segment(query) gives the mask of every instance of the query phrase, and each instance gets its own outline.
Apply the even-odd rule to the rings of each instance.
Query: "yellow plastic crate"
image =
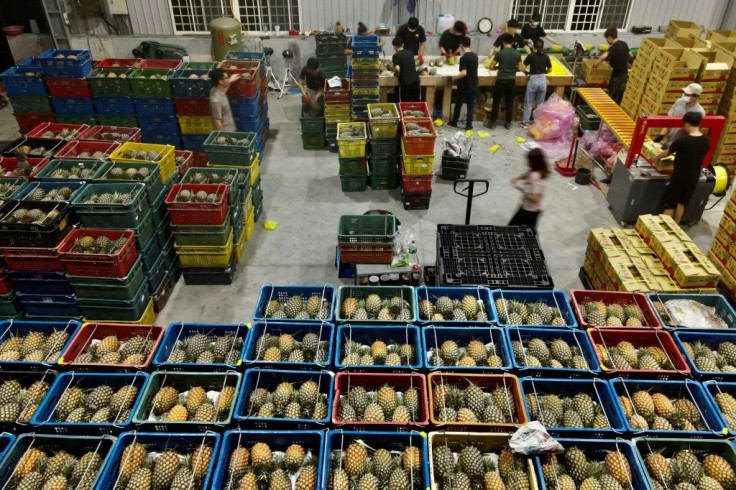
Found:
[[[248,194],[243,205],[243,217],[244,221],[246,220],[249,215],[254,209],[253,196],[253,192],[248,192]]]
[[[143,313],[139,319],[135,321],[125,321],[117,320],[113,321],[107,320],[97,320],[83,318],[83,323],[116,323],[120,324],[143,325],[151,325],[155,322],[156,316],[154,309],[154,304],[153,297],[150,297],[147,305]]]
[[[225,246],[181,246],[174,244],[182,267],[227,267],[230,262],[234,245],[233,240],[233,232],[231,231]]]
[[[401,143],[402,149],[402,156],[404,164],[404,167],[406,174],[431,174],[433,171],[433,165],[435,157],[434,155],[406,155],[403,139]]]
[[[178,118],[182,134],[210,134],[213,130],[212,118],[208,116],[178,116]]]
[[[250,240],[255,227],[255,213],[253,208],[244,220],[244,228],[246,235],[246,240]]]
[[[352,122],[350,123],[339,123],[337,126],[337,143],[339,151],[339,156],[343,158],[361,158],[365,156],[367,139],[365,122]],[[362,128],[362,138],[341,139],[340,134],[342,128],[349,127],[357,127],[355,126]]]
[[[238,240],[235,246],[235,255],[236,263],[240,263],[245,249],[245,245],[247,241],[247,237],[246,228],[244,227],[241,232],[241,235]]]
[[[165,145],[127,142],[122,145],[110,156],[110,160],[116,162],[129,162],[136,163],[140,162],[147,163],[158,163],[162,182],[166,183],[176,170],[175,153],[174,155],[175,147],[171,145]],[[153,160],[145,159],[133,159],[124,157],[125,153],[130,150],[150,152],[153,151],[157,153],[157,158]]]
[[[327,124],[342,123],[348,123],[352,120],[350,115],[337,115],[329,116],[325,115],[325,120]]]
[[[399,114],[395,104],[391,103],[379,103],[377,104],[367,104],[367,108],[369,119],[369,124],[372,138],[395,138],[397,134],[400,120]],[[381,109],[390,111],[394,117],[389,118],[381,117],[373,117],[371,113],[375,109]]]
[[[326,116],[343,115],[350,115],[351,108],[349,104],[345,105],[341,104],[339,105],[325,105],[324,111]]]
[[[380,95],[380,88],[353,88],[353,95],[360,96],[375,96]]]
[[[380,60],[360,60],[352,59],[352,65],[354,68],[367,69],[373,69],[380,70]]]

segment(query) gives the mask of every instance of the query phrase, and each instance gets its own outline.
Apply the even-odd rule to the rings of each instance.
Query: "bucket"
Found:
[[[576,184],[583,185],[589,185],[591,178],[591,170],[587,168],[578,168],[574,180]]]

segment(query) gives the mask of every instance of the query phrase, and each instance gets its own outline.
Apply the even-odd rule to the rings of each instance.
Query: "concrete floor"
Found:
[[[347,284],[352,282],[338,279],[334,265],[337,223],[341,214],[361,214],[370,209],[382,209],[394,213],[401,222],[403,231],[410,230],[416,238],[420,262],[434,266],[436,225],[442,223],[462,224],[465,216],[465,199],[454,194],[452,182],[437,178],[434,183],[430,209],[425,211],[405,211],[400,201],[400,190],[343,193],[340,188],[337,155],[326,150],[310,151],[302,149],[299,119],[299,97],[290,95],[279,101],[272,93],[269,97],[269,114],[272,131],[261,166],[264,209],[231,286],[187,286],[180,280],[163,312],[157,317],[157,323],[166,324],[179,321],[236,323],[249,321],[262,284]],[[545,208],[538,227],[540,241],[557,289],[581,288],[578,272],[584,258],[589,228],[617,226],[616,218],[610,213],[604,194],[593,186],[574,186],[572,180],[553,172],[550,177],[544,202]],[[474,201],[471,224],[505,225],[516,210],[520,194],[508,184],[510,178],[523,172],[525,168],[524,152],[516,141],[517,136],[527,136],[516,122],[511,130],[496,128],[487,139],[476,138],[468,178],[481,178],[490,180],[490,192]],[[707,213],[699,224],[688,229],[688,233],[705,252],[709,249],[723,210],[723,202]],[[17,137],[17,126],[8,107],[0,111],[0,139],[9,141]],[[278,228],[272,232],[263,228],[264,219],[278,222]],[[439,128],[438,148],[442,135],[452,134],[449,127]],[[502,146],[495,154],[489,153],[489,148],[495,144]],[[476,121],[476,129],[485,129]]]

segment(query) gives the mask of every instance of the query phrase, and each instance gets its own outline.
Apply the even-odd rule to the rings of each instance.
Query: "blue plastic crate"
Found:
[[[52,369],[44,367],[43,371],[35,371],[31,372],[23,371],[4,371],[0,372],[0,384],[4,383],[12,380],[20,384],[23,389],[27,389],[35,383],[40,382],[46,383],[49,387],[53,384],[58,372]],[[30,419],[19,421],[19,417],[15,419],[8,418],[0,423],[0,431],[17,433],[28,431],[29,425],[34,414],[30,414]],[[15,369],[21,367],[25,370],[26,366],[16,365],[11,367]],[[48,391],[44,398],[48,395]],[[9,365],[3,367],[10,367]]]
[[[353,441],[360,440],[373,450],[384,449],[401,454],[410,445],[418,448],[421,452],[421,483],[418,488],[430,488],[429,465],[429,453],[426,433],[417,431],[401,432],[350,431],[336,430],[329,430],[326,436],[324,456],[322,463],[322,482],[327,482],[330,475],[332,454],[333,451],[340,451],[344,452]],[[420,475],[412,475],[418,479]]]
[[[234,114],[234,118],[236,125],[236,127],[239,132],[247,132],[260,133],[261,129],[263,128],[263,124],[260,118],[253,119],[251,118],[241,118]]]
[[[262,52],[256,52],[234,51],[228,51],[225,55],[224,60],[236,60],[245,61],[250,60],[257,61],[261,62],[261,67],[265,66],[264,65],[265,59],[265,54]]]
[[[132,423],[132,416],[141,400],[145,385],[148,381],[149,375],[141,372],[127,374],[70,372],[60,374],[54,382],[39,408],[32,419],[31,424],[38,427],[46,427],[59,434],[75,434],[86,435],[97,432],[107,434],[118,432]],[[72,423],[55,420],[54,413],[65,391],[72,387],[79,387],[85,392],[101,385],[109,385],[115,392],[125,386],[134,386],[139,391],[131,407],[131,414],[125,421],[118,423],[111,422],[105,423]]]
[[[625,420],[626,430],[629,434],[647,436],[662,437],[675,436],[686,437],[696,439],[719,437],[723,434],[724,427],[715,407],[711,403],[707,394],[701,383],[694,381],[673,381],[623,380],[619,378],[610,381],[611,387],[614,391],[616,396],[625,396],[630,398],[634,393],[640,390],[647,391],[651,394],[659,392],[664,394],[670,398],[688,398],[699,408],[706,427],[711,430],[691,431],[674,430],[670,431],[644,430],[635,429]]]
[[[142,141],[145,143],[165,145],[170,145],[175,147],[175,149],[179,150],[183,149],[181,139],[181,134],[177,132],[167,133],[148,133],[142,132]]]
[[[203,150],[205,141],[209,135],[190,135],[182,134],[181,137],[183,144],[184,149],[192,151],[198,151]]]
[[[683,345],[686,342],[692,346],[695,342],[700,342],[717,352],[718,345],[722,342],[729,342],[736,343],[736,331],[726,331],[714,332],[679,330],[672,333],[678,347],[688,364],[695,378],[701,380],[736,381],[736,373],[726,372],[721,371],[715,372],[702,371],[696,366],[695,362]]]
[[[572,328],[578,328],[578,323],[574,314],[570,306],[570,302],[564,290],[544,290],[534,291],[512,290],[494,290],[491,292],[494,309],[498,319],[498,324],[504,326],[508,326],[508,324],[503,322],[500,317],[496,308],[496,301],[502,298],[511,301],[518,301],[528,303],[533,303],[542,302],[558,312],[565,322],[566,326]],[[558,329],[560,326],[548,325]]]
[[[32,315],[70,317],[76,317],[81,315],[75,295],[52,295],[30,294],[22,294],[18,293],[17,298],[22,304],[27,313]]]
[[[543,377],[558,373],[560,377],[573,378],[590,377],[598,375],[601,371],[594,348],[589,338],[584,331],[561,328],[542,328],[509,326],[504,328],[506,332],[508,349],[512,359],[513,369],[518,370],[519,374],[537,377]],[[590,369],[586,370],[581,370],[569,368],[529,367],[516,360],[513,354],[512,342],[521,340],[524,344],[534,338],[540,338],[547,343],[557,339],[562,339],[572,347],[577,347],[586,361]]]
[[[178,119],[173,115],[139,115],[138,120],[142,133],[179,133]]]
[[[89,51],[73,50],[54,50],[50,52],[47,51],[38,56],[45,76],[49,78],[85,78],[92,70],[92,65]],[[75,56],[71,60],[69,56]]]
[[[59,295],[70,295],[75,293],[66,274],[62,272],[36,272],[10,271],[10,276],[17,293],[24,294]]]
[[[710,307],[714,308],[717,315],[723,319],[729,326],[729,328],[736,328],[736,312],[725,297],[719,294],[675,294],[651,293],[646,295],[652,309],[660,322],[666,328],[679,328],[676,326],[670,326],[665,323],[653,305],[653,303],[658,301],[664,304],[668,301],[678,299],[693,300]],[[702,329],[702,326],[691,325],[685,326],[685,330]],[[713,331],[711,328],[706,330]]]
[[[211,70],[194,70],[186,68],[177,70],[173,75],[171,79],[172,93],[173,97],[196,98],[209,98],[210,92],[212,88],[212,82],[207,76]],[[196,77],[190,78],[192,75],[196,75]]]
[[[335,328],[332,323],[316,323],[284,322],[275,320],[266,322],[254,322],[249,330],[242,358],[246,365],[266,369],[310,370],[329,367],[332,359],[334,342]],[[263,334],[278,335],[285,333],[293,335],[296,341],[300,341],[306,333],[313,333],[319,336],[321,342],[327,342],[327,356],[323,364],[315,362],[281,362],[258,360],[257,355],[257,344]]]
[[[23,337],[31,332],[38,331],[42,332],[47,336],[56,331],[65,331],[68,335],[68,339],[64,346],[59,351],[64,352],[68,347],[82,324],[74,320],[55,322],[45,322],[27,321],[9,320],[0,323],[0,344],[12,336],[19,337]],[[17,369],[32,371],[39,371],[44,370],[57,363],[58,358],[43,362],[11,361],[0,361],[0,370]]]
[[[423,368],[429,370],[440,370],[444,372],[466,372],[471,373],[508,371],[512,368],[511,355],[504,330],[494,326],[477,327],[471,326],[458,326],[454,327],[427,325],[421,329],[423,348]],[[496,353],[503,361],[502,366],[497,368],[485,366],[450,366],[444,365],[436,366],[431,363],[429,357],[431,349],[440,347],[447,340],[455,341],[459,346],[465,346],[472,340],[480,340],[488,347],[495,348]]]
[[[352,55],[353,59],[358,60],[378,60],[380,56],[382,49],[379,45],[375,45],[357,46],[353,45],[352,50]]]
[[[263,104],[263,102],[259,96],[256,96],[248,98],[230,98],[229,101],[233,114],[242,117],[255,117],[259,114]]]
[[[35,70],[29,69],[24,69],[19,66],[12,66],[0,74],[6,89],[7,95],[48,95],[44,82],[44,78],[37,75],[29,76],[25,73],[35,73]]]
[[[27,66],[41,67],[43,58],[49,58],[54,49],[50,47],[50,49],[45,50],[37,56],[30,56],[23,59],[17,62],[16,65],[18,67],[29,67]]]
[[[77,195],[87,182],[81,181],[75,181],[61,182],[47,181],[45,182],[32,182],[17,193],[14,199],[21,201],[25,200],[29,200],[28,197],[32,192],[38,188],[42,189],[43,191],[47,193],[51,190],[69,187],[74,191],[69,198],[63,201],[66,202],[71,202]]]
[[[57,97],[52,97],[50,100],[55,113],[58,115],[77,116],[95,116],[95,107],[91,99],[87,98]]]
[[[631,469],[631,474],[630,487],[624,487],[639,490],[645,490],[650,488],[649,482],[642,462],[639,458],[634,445],[631,441],[624,440],[619,438],[615,439],[607,439],[595,440],[566,438],[556,439],[566,450],[572,447],[575,447],[583,451],[589,461],[604,461],[608,453],[612,451],[620,451],[626,459]],[[539,490],[547,490],[555,487],[547,485],[544,479],[541,466],[546,460],[546,456],[542,455],[535,459],[535,467],[537,474],[538,486]],[[558,454],[558,462],[560,457]]]
[[[736,397],[736,382],[724,382],[713,380],[709,380],[702,383],[704,389],[709,399],[709,401],[723,428],[723,434],[732,437],[736,434],[736,426],[732,429],[729,425],[723,412],[718,405],[714,397],[719,394],[729,394]],[[736,419],[736,413],[729,413],[726,414]]]
[[[118,96],[98,96],[93,97],[98,114],[105,115],[136,115],[136,110],[132,97]]]
[[[244,375],[235,410],[234,419],[239,422],[259,430],[273,429],[283,430],[289,428],[294,428],[300,430],[306,430],[328,425],[331,419],[334,389],[334,374],[328,370],[316,371],[305,371],[271,370],[255,368],[247,370]],[[249,407],[249,398],[252,392],[259,388],[264,388],[272,393],[280,383],[285,382],[292,383],[296,392],[300,384],[309,380],[314,380],[318,385],[320,394],[325,395],[327,406],[327,412],[324,419],[309,419],[263,418],[256,417]]]
[[[356,35],[351,37],[351,45],[353,48],[358,47],[366,47],[379,46],[380,38],[376,35]]]
[[[188,323],[171,323],[168,327],[153,361],[156,368],[174,371],[182,371],[203,370],[222,371],[236,368],[242,364],[242,352],[245,348],[246,340],[249,329],[245,323],[239,324],[222,324]],[[178,342],[182,342],[193,335],[202,333],[208,335],[213,343],[216,336],[232,335],[244,341],[242,347],[237,349],[238,360],[235,364],[217,363],[208,364],[198,363],[175,363],[167,361]]]
[[[491,296],[491,290],[485,287],[443,287],[422,286],[414,288],[414,310],[415,316],[420,323],[429,323],[439,325],[444,325],[473,324],[479,325],[486,324],[497,324],[498,320]],[[461,300],[466,294],[474,297],[485,305],[488,320],[484,322],[480,322],[472,320],[464,321],[434,321],[421,319],[419,315],[419,301],[424,300],[429,300],[434,304],[439,296],[446,296],[453,300]]]
[[[324,456],[324,443],[325,433],[320,431],[252,431],[228,430],[222,437],[222,443],[217,459],[217,465],[211,480],[211,489],[225,489],[231,476],[227,473],[231,454],[237,447],[244,447],[250,450],[255,443],[264,442],[270,446],[272,451],[284,452],[291,444],[300,444],[307,453],[318,460],[318,479],[316,483],[316,489],[323,489],[327,486],[322,484],[321,476],[322,460]]]
[[[556,427],[546,426],[548,432],[555,437],[585,437],[589,439],[597,439],[612,437],[625,431],[625,418],[618,401],[608,381],[600,379],[577,380],[560,378],[539,378],[525,377],[520,379],[524,407],[529,420],[533,420],[526,396],[536,394],[540,396],[552,394],[562,397],[573,397],[579,393],[587,393],[595,403],[602,407],[611,428],[607,429],[586,428],[580,429],[576,428]]]
[[[157,118],[164,118],[168,116],[176,116],[176,111],[174,103],[172,99],[166,98],[137,97],[133,99],[136,112],[139,116],[139,122],[141,116],[147,125],[148,117]]]
[[[204,443],[212,447],[212,454],[206,476],[200,488],[204,489],[217,488],[210,485],[214,471],[218,463],[217,455],[220,449],[220,435],[214,432],[196,433],[173,433],[165,434],[133,431],[122,433],[118,438],[111,452],[103,473],[96,488],[101,489],[113,489],[119,477],[119,469],[124,450],[130,444],[136,442],[144,445],[148,451],[162,452],[166,449],[171,448],[181,453],[191,453]]]
[[[6,433],[2,433],[0,436],[0,460],[1,462],[10,449],[16,438],[16,436],[12,434]]]
[[[423,355],[419,328],[412,325],[379,325],[361,326],[346,324],[338,327],[334,361],[335,368],[339,370],[348,369],[352,372],[394,372],[401,373],[410,370],[418,370],[422,368]],[[407,343],[414,347],[416,356],[412,363],[398,366],[374,365],[365,366],[361,365],[346,365],[342,363],[344,356],[343,347],[348,341],[357,342],[369,346],[376,340],[380,340],[388,345],[395,344],[401,345]],[[402,358],[402,362],[406,360]]]
[[[278,322],[307,322],[314,321],[316,322],[325,321],[329,322],[333,320],[335,309],[335,287],[331,285],[307,285],[303,286],[277,285],[263,285],[260,290],[259,296],[252,317],[254,321],[259,321],[266,320],[265,314],[266,306],[269,301],[274,300],[281,302],[286,302],[291,296],[300,295],[305,303],[312,296],[317,296],[326,301],[330,304],[330,314],[328,318],[311,320],[279,319]]]

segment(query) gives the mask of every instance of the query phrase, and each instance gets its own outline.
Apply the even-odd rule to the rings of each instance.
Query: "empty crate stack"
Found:
[[[186,62],[175,71],[171,80],[171,87],[173,98],[173,104],[181,131],[182,147],[190,151],[203,153],[203,145],[206,138],[213,129],[210,108],[209,98],[212,85],[209,75],[211,69],[217,65],[213,62]]]
[[[457,132],[452,138],[443,140],[443,149],[441,163],[441,178],[448,180],[453,180],[464,179],[467,175],[472,148],[472,141],[461,132]]]
[[[324,85],[324,94],[325,102],[324,106],[325,126],[325,131],[327,142],[332,148],[336,145],[337,137],[337,125],[341,123],[346,123],[351,121],[350,110],[351,112],[350,99],[351,80],[348,78],[342,78],[338,84],[336,80],[334,81],[327,79]]]
[[[316,55],[326,79],[329,79],[336,76],[342,78],[347,77],[347,58],[346,51],[348,43],[348,37],[342,34],[330,33],[321,33],[316,35]],[[336,145],[337,129],[338,122],[350,122],[349,106],[350,102],[349,91],[349,79],[347,87],[348,92],[347,97],[339,95],[340,100],[329,104],[327,90],[325,90],[325,130],[327,142],[333,149]],[[328,105],[348,106],[347,118],[344,114],[344,107],[328,109]]]
[[[367,109],[369,117],[368,129],[370,145],[369,165],[370,169],[370,185],[373,190],[388,190],[395,189],[399,184],[398,151],[397,140],[398,128],[400,120],[396,104],[388,103],[386,104],[368,104]]]
[[[431,196],[431,183],[435,153],[435,143],[437,135],[433,122],[429,117],[409,117],[405,108],[402,112],[401,127],[402,131],[401,142],[402,155],[401,162],[403,188],[402,189],[402,198],[405,209],[428,209]],[[421,109],[416,109],[409,114],[417,115]],[[407,192],[407,188],[413,192]]]
[[[363,122],[355,122],[353,123],[339,123],[337,126],[337,140],[339,160],[339,172],[341,183],[342,192],[365,191],[367,187],[368,175],[365,158],[367,141],[366,132],[366,124]]]
[[[353,79],[352,96],[352,116],[354,121],[368,121],[368,104],[374,104],[380,102],[379,89],[379,81],[380,65],[379,58],[381,50],[378,36],[372,35],[352,37],[352,75]]]
[[[166,145],[172,145],[176,148],[181,148],[181,134],[172,97],[172,78],[181,64],[181,60],[141,60],[128,76],[132,90],[135,109],[138,116],[138,124],[142,132],[142,140],[146,143]]]
[[[40,58],[28,58],[0,74],[6,89],[7,94],[17,122],[22,133],[28,132],[39,124],[46,122],[55,122],[55,117],[51,108],[47,87],[44,81]]]
[[[339,248],[342,263],[365,264],[371,263],[384,264],[390,264],[393,257],[393,248],[396,232],[396,219],[392,216],[364,215],[360,216],[344,215],[340,217],[338,232],[338,250]]]
[[[326,142],[324,108],[318,111],[314,111],[309,107],[303,104],[300,118],[301,128],[301,133],[303,149],[308,150],[312,150],[325,149]],[[327,93],[325,93],[325,98],[327,97]]]

